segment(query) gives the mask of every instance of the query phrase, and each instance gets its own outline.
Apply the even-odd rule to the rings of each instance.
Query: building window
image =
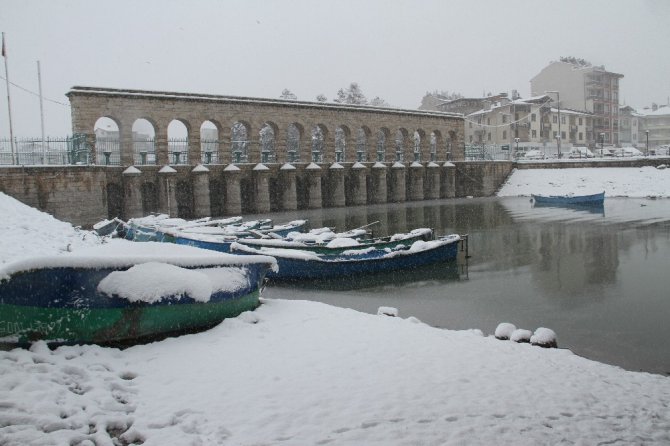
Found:
[[[533,129],[531,132],[532,134],[532,138],[536,138],[537,136],[537,131]]]
[[[508,131],[504,130],[502,135],[502,139],[505,140],[507,139],[507,132]]]
[[[469,122],[469,128],[472,128],[472,122]]]
[[[503,124],[507,123],[507,115],[502,115],[502,122]]]
[[[488,141],[491,141],[491,133],[489,132],[487,136]]]
[[[555,140],[556,138],[558,134],[558,133],[557,131],[553,131],[553,136]]]
[[[566,139],[566,132],[562,131],[561,134],[561,139]]]
[[[531,114],[531,122],[536,122],[536,114],[532,113],[534,114]]]
[[[581,132],[579,132],[578,137],[580,141],[583,141],[583,133]]]
[[[557,117],[558,116],[553,115],[555,116],[552,116],[553,123],[556,124],[558,122]]]
[[[579,125],[583,125],[583,118],[579,117],[578,119],[578,123]]]
[[[566,124],[566,117],[564,116],[561,117],[561,122],[562,124]]]
[[[491,118],[487,118],[487,125],[490,125],[491,124],[490,119]]]
[[[474,142],[473,141],[473,136],[471,135],[470,134],[469,139],[470,143]]]

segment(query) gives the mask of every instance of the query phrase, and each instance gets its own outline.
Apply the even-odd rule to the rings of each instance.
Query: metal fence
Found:
[[[43,140],[39,138],[14,138],[12,148],[12,141],[8,138],[0,139],[0,165],[84,165],[90,163],[90,154],[85,135],[76,134],[71,137],[55,138],[48,137]]]

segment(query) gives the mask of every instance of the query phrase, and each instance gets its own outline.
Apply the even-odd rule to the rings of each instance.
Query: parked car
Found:
[[[613,151],[607,148],[604,148],[600,149],[595,149],[594,154],[599,157],[613,157],[614,155]]]
[[[530,150],[525,153],[524,159],[545,159],[545,156],[543,152],[539,150]]]
[[[570,151],[568,155],[569,158],[592,158],[596,156],[586,147],[573,147]]]
[[[624,157],[643,156],[643,153],[639,150],[635,148],[631,147],[624,147],[622,148],[618,148],[614,149],[614,155],[618,157]]]

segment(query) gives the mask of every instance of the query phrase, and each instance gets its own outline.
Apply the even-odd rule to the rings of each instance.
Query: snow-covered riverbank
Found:
[[[670,197],[670,168],[661,169],[653,167],[642,167],[640,168],[579,168],[557,169],[518,169],[513,172],[498,193],[498,196],[528,196],[532,194],[547,195],[560,195],[567,194],[584,195],[605,191],[606,197]]]
[[[63,347],[51,352],[40,342],[31,349],[0,352],[0,445],[42,444],[107,445],[114,444],[183,445],[314,445],[587,444],[670,444],[670,377],[627,371],[581,358],[563,349],[547,349],[496,339],[477,330],[457,331],[433,328],[404,313],[398,317],[376,316],[308,301],[267,300],[256,311],[231,319],[209,331],[122,350],[92,346]],[[96,242],[95,238],[23,205],[0,193],[0,210],[7,218],[1,223],[0,265],[19,256],[64,253]],[[607,176],[620,188],[601,188],[609,195],[620,195],[624,183],[631,196],[669,196],[670,169],[647,174],[664,187],[651,194],[641,178],[645,168],[606,173],[602,169],[525,170],[513,173],[500,195],[529,195],[533,193],[573,193],[600,188],[599,178]],[[569,177],[576,170],[583,180],[576,182]]]

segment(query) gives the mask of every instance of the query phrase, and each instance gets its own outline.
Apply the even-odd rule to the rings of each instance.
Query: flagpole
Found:
[[[38,59],[37,64],[38,81],[39,87],[40,110],[41,120],[41,137],[42,149],[40,150],[45,150],[45,143],[44,120],[43,106],[42,85],[41,76],[40,63]]]
[[[2,32],[2,55],[4,60],[5,68],[5,74],[7,95],[8,113],[9,120],[10,138],[10,143],[12,158],[12,165],[16,164],[16,158],[14,140],[12,122],[11,114],[10,93],[10,84],[8,72],[7,53],[5,43],[5,34],[6,33]]]

